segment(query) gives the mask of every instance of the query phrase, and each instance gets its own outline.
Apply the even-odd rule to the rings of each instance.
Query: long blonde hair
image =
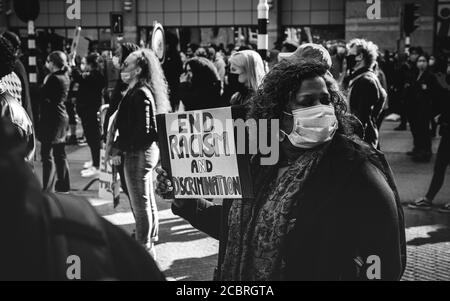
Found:
[[[251,89],[256,92],[266,74],[264,63],[260,55],[256,51],[250,50],[243,50],[233,54],[230,60],[233,64],[241,68],[247,75],[247,87]]]
[[[152,93],[155,100],[157,114],[163,113],[167,113],[171,111],[171,105],[168,96],[168,85],[165,77],[160,63],[158,59],[152,50],[146,49],[141,49],[131,53],[136,56],[136,62],[137,66],[141,67],[142,71],[139,76],[139,83],[148,87]]]

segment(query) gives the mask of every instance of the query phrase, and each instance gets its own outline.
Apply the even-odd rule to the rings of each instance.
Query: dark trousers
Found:
[[[101,141],[100,124],[97,115],[98,110],[95,108],[79,108],[78,113],[80,117],[82,122],[83,130],[85,134],[87,142],[90,148],[93,164],[94,167],[99,168],[100,164],[100,155]]]
[[[411,108],[408,115],[408,120],[410,124],[411,132],[413,137],[414,149],[418,152],[426,153],[427,154],[431,154],[431,142],[430,131],[431,113],[426,109],[420,110],[420,106],[415,108]]]
[[[41,145],[41,156],[43,167],[43,189],[48,192],[62,191],[62,192],[70,190],[69,168],[64,143],[59,144],[43,143]],[[53,158],[51,154],[53,149]]]
[[[442,136],[436,157],[433,176],[429,189],[426,195],[428,199],[433,200],[436,195],[443,186],[446,170],[450,162],[450,135],[448,134],[443,136]]]
[[[69,117],[69,125],[75,125],[77,124],[76,119],[76,114],[75,107],[74,103],[70,100],[69,100],[65,102],[66,110]]]

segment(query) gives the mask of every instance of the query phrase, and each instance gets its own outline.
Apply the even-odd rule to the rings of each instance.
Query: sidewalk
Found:
[[[407,209],[406,204],[425,193],[432,175],[433,163],[421,164],[414,163],[406,156],[405,152],[411,149],[411,135],[409,131],[397,132],[392,129],[398,124],[387,122],[383,125],[381,136],[382,149],[394,172],[404,208],[406,221],[406,233],[408,244],[408,263],[403,280],[450,280],[450,215],[438,213],[436,209],[426,212]],[[217,261],[218,241],[195,229],[178,216],[173,215],[167,202],[157,197],[160,221],[160,241],[156,244],[157,261],[161,269],[170,280],[211,280]],[[113,223],[120,226],[130,234],[134,227],[134,220],[126,196],[122,196],[120,205],[114,210],[111,200],[102,200],[97,197],[98,184],[92,185],[88,191],[80,191],[90,180],[81,178],[80,173],[84,162],[89,160],[89,151],[87,147],[68,147],[72,193],[87,197],[100,213],[104,217]],[[450,201],[450,168],[443,188],[437,197],[436,204],[440,204]],[[41,164],[36,162],[36,174],[41,177]],[[435,139],[432,144],[435,153],[439,139]]]

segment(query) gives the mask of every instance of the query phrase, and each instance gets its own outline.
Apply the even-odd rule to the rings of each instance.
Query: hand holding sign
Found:
[[[161,153],[161,163],[164,170],[159,172],[159,192],[164,198],[169,194],[176,199],[211,198],[243,198],[252,196],[250,177],[246,160],[243,155],[236,153],[233,120],[231,107],[221,108],[157,115],[159,142]]]

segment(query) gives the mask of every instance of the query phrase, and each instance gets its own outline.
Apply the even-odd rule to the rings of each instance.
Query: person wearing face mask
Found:
[[[243,50],[233,54],[230,59],[230,71],[227,78],[230,90],[234,92],[231,97],[230,102],[231,105],[246,105],[252,96],[253,97],[262,81],[263,78],[266,74],[263,61],[260,55],[256,51],[250,50]]]
[[[400,280],[406,264],[406,246],[403,214],[393,176],[383,155],[356,137],[347,119],[345,99],[336,82],[328,71],[328,66],[319,60],[311,60],[305,57],[296,63],[287,60],[282,61],[270,70],[252,101],[248,118],[276,120],[280,122],[280,156],[276,165],[261,165],[261,154],[251,158],[250,166],[253,184],[254,197],[246,199],[225,199],[221,205],[204,199],[186,200],[172,200],[172,211],[190,222],[193,226],[219,240],[219,259],[215,280],[256,281],[295,280],[367,280],[367,257],[376,254],[382,262],[381,280]],[[165,171],[158,168],[157,192],[168,199],[167,193],[173,191],[173,184]],[[310,50],[318,54],[317,48]],[[332,61],[329,57],[323,61]]]
[[[376,62],[378,55],[378,47],[371,42],[363,39],[354,39],[347,44],[349,55],[354,56],[355,63],[353,72],[346,80],[348,84],[347,94],[350,111],[362,122],[364,129],[364,141],[376,148],[379,148],[378,129],[377,125],[379,121],[380,115],[387,99],[387,93],[380,82],[375,70],[376,66]]]
[[[166,47],[165,60],[162,66],[166,78],[169,86],[169,94],[172,110],[175,111],[178,109],[180,100],[179,92],[180,80],[180,76],[183,72],[183,65],[180,54],[177,49],[179,41],[177,36],[173,33],[167,31],[165,35],[166,41]]]
[[[417,68],[416,79],[412,83],[410,88],[409,97],[407,100],[407,114],[410,125],[413,138],[413,150],[408,153],[414,162],[429,162],[432,154],[431,149],[430,124],[433,113],[433,102],[438,99],[439,87],[435,76],[428,69],[428,55],[420,55],[417,60]]]
[[[158,162],[159,156],[159,150],[157,142],[156,114],[167,113],[171,111],[167,85],[159,60],[151,50],[137,50],[129,55],[124,62],[121,72],[121,80],[128,85],[127,91],[120,103],[114,125],[110,131],[113,137],[117,129],[118,138],[114,144],[118,152],[111,158],[114,165],[121,164],[123,157],[124,174],[132,209],[136,222],[136,229],[135,238],[142,245],[155,257],[154,243],[158,238],[158,212],[153,188],[152,171]]]
[[[221,94],[221,82],[216,68],[213,63],[206,58],[200,57],[195,57],[188,60],[185,65],[185,71],[180,78],[180,98],[186,111],[222,107],[227,105],[222,101]]]
[[[100,67],[101,61],[100,55],[96,53],[91,53],[82,62],[79,70],[75,69],[72,73],[72,76],[75,82],[79,84],[76,103],[78,115],[79,115],[82,123],[84,133],[91,152],[92,164],[81,171],[81,177],[90,177],[99,176],[101,139],[100,126],[97,114],[103,101],[102,92],[106,85],[106,81]]]
[[[407,114],[408,106],[407,101],[410,97],[412,83],[416,80],[417,66],[417,60],[419,55],[423,54],[423,51],[421,47],[409,47],[409,53],[404,55],[408,56],[401,65],[399,69],[399,85],[400,103],[401,111],[400,109],[401,120],[400,125],[394,130],[399,131],[403,131],[407,129]]]
[[[46,66],[50,73],[47,75],[41,88],[40,109],[40,130],[38,133],[38,137],[41,143],[41,154],[43,174],[43,187],[46,192],[53,192],[68,193],[70,189],[70,183],[68,163],[65,148],[68,123],[68,116],[65,105],[67,99],[70,82],[68,74],[69,69],[66,55],[60,51],[54,51],[47,57]],[[50,155],[53,151],[53,157]]]
[[[115,69],[119,72],[119,76],[116,82],[115,86],[111,95],[110,100],[109,106],[105,115],[103,126],[104,131],[102,136],[105,143],[108,132],[109,126],[111,116],[116,112],[121,101],[128,88],[128,84],[123,82],[120,76],[120,71],[126,58],[133,52],[138,50],[139,46],[133,43],[126,42],[126,43],[119,44],[115,54],[112,59]],[[118,173],[120,177],[120,184],[122,191],[126,194],[129,200],[128,188],[126,184],[123,163],[124,159],[121,155],[120,163],[116,164],[116,168]],[[115,203],[114,206],[118,206],[118,203]]]

